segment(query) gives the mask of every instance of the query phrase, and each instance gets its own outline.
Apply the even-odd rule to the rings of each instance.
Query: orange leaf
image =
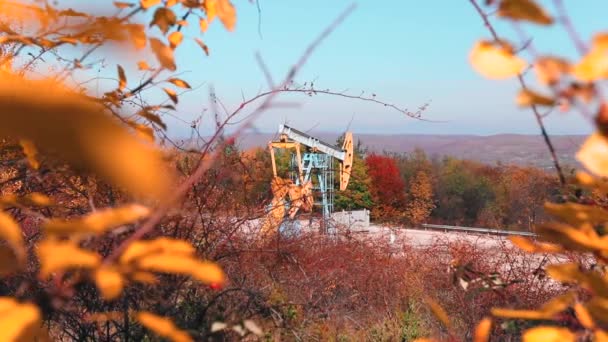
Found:
[[[228,31],[233,31],[235,26],[236,20],[236,11],[232,3],[228,0],[217,0],[217,15],[222,23]]]
[[[425,297],[425,301],[429,307],[431,311],[438,320],[443,323],[446,328],[450,329],[451,327],[451,323],[447,314],[443,308],[435,301],[429,297]]]
[[[178,97],[175,91],[171,89],[167,88],[162,88],[169,97],[174,104],[177,104],[178,102]]]
[[[208,28],[208,21],[206,19],[202,18],[199,21],[200,29],[202,33],[206,32]]]
[[[473,340],[473,342],[485,342],[489,341],[490,333],[491,335],[492,322],[491,318],[487,317],[484,317],[478,324],[475,329]]]
[[[201,39],[197,38],[195,40],[197,43],[203,50],[208,57],[209,55],[209,49],[208,47]]]
[[[140,0],[140,6],[145,9],[149,8],[158,4],[162,1],[160,0]]]
[[[169,43],[170,43],[170,47],[174,49],[179,45],[180,45],[183,40],[183,34],[179,31],[174,31],[176,32],[172,32],[168,37]]]
[[[174,78],[172,78],[168,80],[168,81],[177,86],[181,88],[191,89],[191,86],[186,82],[180,79]]]
[[[148,70],[150,70],[150,67],[147,62],[142,60],[137,63],[138,67],[138,69],[143,71]]]
[[[150,44],[152,49],[156,57],[162,66],[167,69],[171,71],[176,71],[176,65],[174,59],[174,54],[172,49],[164,44],[158,39],[154,38],[150,38]]]
[[[19,142],[27,159],[29,164],[33,169],[37,170],[40,166],[39,162],[36,157],[37,157],[38,152],[36,146],[30,140],[24,139],[20,139]]]
[[[117,67],[118,71],[119,81],[119,90],[123,91],[125,87],[127,82],[125,73],[123,68],[119,65]]]

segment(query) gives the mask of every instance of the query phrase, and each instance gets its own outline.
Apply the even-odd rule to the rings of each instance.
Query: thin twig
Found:
[[[541,131],[541,135],[542,135],[550,153],[552,160],[562,186],[566,186],[566,180],[561,167],[553,144],[548,134],[544,124],[543,119],[536,105],[531,106],[536,121]],[[486,15],[478,4],[476,0],[469,0],[483,21],[485,26],[490,32],[495,41],[501,41],[496,31]],[[522,74],[518,74],[518,80],[523,90],[528,89]]]

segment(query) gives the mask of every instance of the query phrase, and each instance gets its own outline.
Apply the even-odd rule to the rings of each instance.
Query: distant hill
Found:
[[[452,156],[457,158],[473,160],[488,164],[502,163],[532,166],[549,169],[553,168],[549,153],[542,137],[535,135],[527,135],[505,134],[486,136],[462,135],[412,135],[408,134],[392,135],[370,134],[355,134],[355,139],[361,140],[363,145],[373,152],[390,152],[405,153],[410,152],[417,148],[424,150],[429,156]],[[579,135],[560,135],[551,137],[559,158],[562,164],[572,166],[578,165],[574,157],[585,136]],[[243,135],[238,140],[238,145],[245,150],[254,147],[264,147],[271,139],[276,138],[274,134],[255,133]],[[317,132],[311,132],[310,134],[326,142],[335,143],[338,133]]]

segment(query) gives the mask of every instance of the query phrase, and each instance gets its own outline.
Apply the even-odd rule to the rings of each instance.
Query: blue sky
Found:
[[[338,90],[349,89],[350,94],[375,93],[379,99],[413,110],[424,103],[432,101],[423,117],[443,123],[420,122],[381,106],[330,96],[284,96],[281,100],[298,103],[298,108],[281,108],[270,110],[255,125],[261,131],[273,132],[283,120],[303,130],[343,131],[352,119],[351,130],[362,133],[478,134],[482,135],[508,133],[537,134],[538,129],[530,111],[516,108],[513,100],[518,89],[517,80],[493,81],[484,79],[473,71],[468,64],[468,53],[477,39],[490,37],[468,0],[423,1],[405,0],[375,1],[358,1],[357,9],[315,52],[297,77],[300,84],[314,80],[317,87]],[[240,102],[242,92],[247,98],[268,87],[254,54],[259,51],[276,80],[281,79],[311,41],[345,8],[353,2],[337,0],[280,1],[276,0],[261,0],[261,38],[258,32],[258,12],[255,3],[243,0],[233,0],[239,13],[235,32],[226,32],[219,22],[214,22],[203,38],[211,50],[211,57],[205,57],[195,43],[188,41],[178,48],[177,62],[185,80],[199,89],[182,96],[177,117],[187,122],[209,107],[208,92],[211,84],[227,108],[235,108]],[[587,42],[595,31],[607,30],[604,14],[608,11],[608,0],[570,0],[565,2],[574,23]],[[533,37],[537,49],[573,58],[577,56],[573,46],[559,25],[548,29],[523,25]],[[549,132],[555,134],[578,134],[590,132],[591,125],[574,112],[556,113],[547,120]],[[167,118],[172,136],[188,135],[189,126],[178,120]],[[498,31],[508,37],[515,38],[511,26],[497,22]],[[552,1],[540,1],[553,14]]]

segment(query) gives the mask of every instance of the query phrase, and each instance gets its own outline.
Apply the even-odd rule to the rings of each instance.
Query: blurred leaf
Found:
[[[110,208],[96,211],[82,218],[72,220],[54,219],[49,220],[43,225],[43,229],[50,234],[54,234],[67,235],[75,233],[92,233],[99,234],[122,225],[133,223],[149,215],[151,211],[147,208],[137,204],[132,204],[116,208]]]
[[[41,326],[41,315],[37,306],[27,303],[19,303],[11,297],[0,297],[0,341],[35,341]]]
[[[560,327],[544,326],[540,326],[538,327],[532,328],[525,331],[522,336],[522,341],[525,342],[575,342],[576,338],[575,334],[570,331],[569,329]]]
[[[536,242],[529,238],[521,236],[510,236],[509,239],[512,243],[521,249],[527,252],[532,253],[557,253],[562,251],[563,249],[558,245],[541,242]]]
[[[107,300],[111,300],[117,298],[122,292],[124,285],[124,280],[120,272],[112,268],[103,266],[96,270],[94,276],[97,286],[101,293],[103,298]]]
[[[14,251],[16,256],[20,261],[24,260],[26,253],[21,229],[15,220],[8,214],[4,212],[0,211],[0,238],[7,241],[11,247]]]
[[[555,315],[552,313],[545,312],[538,310],[520,310],[500,308],[492,308],[491,312],[493,316],[504,318],[516,319],[537,320],[547,320],[551,319]]]
[[[502,0],[499,5],[498,12],[499,16],[508,18],[517,21],[527,21],[542,25],[549,25],[553,23],[553,18],[547,14],[545,10],[532,0]]]
[[[35,146],[30,140],[24,139],[20,139],[19,142],[27,159],[29,164],[33,169],[37,170],[40,166],[39,162],[36,157],[37,157],[38,151]]]
[[[170,27],[176,24],[177,18],[174,12],[170,9],[163,7],[158,7],[155,12],[151,24],[150,22],[150,27],[154,26],[154,25],[158,26],[161,31],[166,34]]]
[[[199,24],[201,32],[206,32],[208,28],[208,21],[206,19],[202,18],[199,20]]]
[[[608,342],[608,333],[602,330],[599,330],[599,329],[594,332],[594,337],[593,341],[596,342]]]
[[[143,71],[148,70],[150,70],[150,67],[147,62],[142,60],[137,63],[138,69]]]
[[[216,0],[217,15],[222,23],[228,31],[233,31],[236,23],[236,11],[232,3],[228,0]]]
[[[124,126],[104,112],[102,107],[79,94],[67,90],[59,84],[49,81],[41,81],[25,80],[19,77],[5,77],[0,82],[0,106],[4,109],[0,113],[0,136],[14,136],[30,140],[39,147],[54,151],[68,163],[94,171],[99,175],[136,195],[165,199],[169,191],[170,173],[158,150],[134,137]]]
[[[434,316],[445,326],[448,330],[451,329],[451,323],[447,314],[443,308],[434,300],[429,297],[425,297],[425,301],[429,307]]]
[[[608,34],[604,33],[596,35],[588,52],[577,65],[574,66],[573,71],[573,75],[580,80],[589,82],[601,79],[608,78]]]
[[[573,292],[567,292],[567,293],[557,296],[542,305],[539,309],[544,312],[552,314],[556,314],[561,312],[565,310],[571,306],[575,302],[576,298],[576,294]]]
[[[200,39],[199,38],[195,38],[195,40],[197,43],[203,50],[208,57],[209,55],[209,49],[207,45]]]
[[[140,0],[140,6],[145,9],[152,7],[160,3],[162,1],[160,0]]]
[[[556,264],[547,266],[546,271],[549,276],[554,279],[566,283],[575,283],[588,290],[600,295],[605,295],[608,291],[608,285],[601,275],[594,271],[582,272],[579,265],[575,263],[566,263],[562,264]]]
[[[191,86],[186,82],[180,79],[174,78],[172,78],[168,80],[168,81],[177,86],[181,88],[191,89]]]
[[[595,328],[595,324],[591,315],[587,309],[586,310],[585,306],[580,303],[575,303],[574,308],[575,314],[580,324],[584,327],[588,329],[593,329]]]
[[[546,212],[566,223],[577,226],[587,222],[593,225],[602,224],[608,221],[608,211],[599,206],[578,204],[579,203],[567,203],[559,204],[547,202],[544,206]]]
[[[535,105],[540,106],[553,106],[557,103],[553,98],[543,95],[528,89],[522,89],[519,93],[516,100],[517,104],[522,107],[527,107]]]
[[[521,73],[526,66],[526,62],[513,54],[512,49],[506,43],[496,44],[486,41],[478,41],[469,55],[470,62],[475,70],[485,77],[492,79],[503,79],[515,76]]]
[[[158,316],[148,312],[144,311],[137,313],[137,320],[144,326],[148,329],[154,332],[158,335],[165,338],[169,339],[175,342],[181,342],[192,341],[191,337],[187,333],[180,330],[174,325],[172,321],[166,318]]]
[[[580,148],[576,155],[577,160],[581,162],[588,170],[598,176],[604,177],[608,177],[608,139],[599,133],[595,133],[590,135]]]
[[[243,322],[243,326],[248,330],[257,336],[260,337],[264,334],[262,330],[254,321],[250,320],[244,320]]]
[[[166,88],[162,88],[169,97],[174,104],[177,104],[178,102],[178,97],[176,93],[173,89]]]
[[[221,322],[213,322],[211,326],[210,332],[214,333],[225,329],[229,326],[225,323]]]
[[[39,242],[37,246],[37,253],[41,264],[40,271],[40,277],[43,279],[47,278],[50,274],[62,270],[66,270],[76,268],[94,268],[100,265],[101,258],[97,253],[81,249],[76,243],[68,241],[61,241],[53,239],[46,239]]]
[[[114,6],[120,9],[129,8],[133,7],[136,4],[131,3],[118,1],[114,1]]]
[[[44,195],[39,193],[34,192],[24,196],[18,197],[12,194],[6,195],[0,197],[0,206],[38,206],[42,207],[51,206],[53,203],[51,199]]]
[[[152,49],[157,59],[162,66],[167,69],[171,71],[176,71],[176,66],[174,60],[174,55],[173,50],[169,47],[163,44],[160,40],[155,38],[150,38],[150,44]]]
[[[151,271],[166,273],[188,275],[206,284],[215,283],[222,284],[225,280],[224,274],[220,267],[213,263],[197,260],[190,256],[179,254],[153,254],[140,257],[137,261],[137,266],[141,269]]]
[[[132,242],[123,253],[120,258],[121,263],[126,264],[144,256],[156,254],[174,254],[188,256],[194,255],[195,251],[194,247],[189,243],[185,241],[163,237],[150,240],[141,240]]]
[[[474,332],[473,342],[485,342],[489,341],[490,336],[492,327],[492,322],[491,318],[487,317],[484,317],[477,325]]]
[[[178,46],[180,45],[183,40],[183,34],[179,31],[174,31],[176,32],[172,32],[168,37],[168,40],[172,49],[174,49]]]
[[[603,243],[592,230],[588,230],[584,231],[561,223],[553,223],[549,224],[541,224],[536,227],[536,230],[538,234],[550,242],[561,244],[563,246],[572,250],[583,251],[591,251],[603,249],[605,245]],[[595,236],[588,235],[587,233],[595,234]]]
[[[158,280],[156,276],[152,273],[148,272],[144,272],[138,271],[139,272],[134,272],[129,274],[130,279],[137,282],[148,284],[154,284],[158,283]]]
[[[565,59],[557,57],[549,56],[544,56],[536,59],[534,65],[534,69],[536,73],[538,79],[541,84],[550,85],[554,85],[558,83],[563,75],[569,73],[571,69],[570,63]]]
[[[119,83],[119,90],[121,90],[121,91],[125,89],[127,81],[126,78],[124,70],[119,64],[117,67],[118,71]]]
[[[137,114],[138,115],[146,119],[150,122],[155,124],[165,130],[167,129],[167,126],[157,114],[150,112],[154,108],[146,107],[145,107],[141,109],[143,110],[138,111]]]

